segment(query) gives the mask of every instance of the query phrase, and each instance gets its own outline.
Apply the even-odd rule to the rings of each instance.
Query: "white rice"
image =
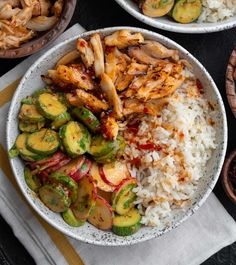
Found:
[[[198,20],[198,22],[215,22],[224,20],[236,15],[236,0],[202,0],[203,7],[202,12]]]
[[[196,85],[196,82],[188,79],[184,83],[169,99],[169,103],[161,112],[157,117],[146,115],[139,118],[141,121],[137,134],[131,133],[125,123],[122,125],[123,135],[128,143],[125,152],[125,157],[132,175],[138,179],[138,187],[134,189],[137,195],[137,200],[138,208],[143,216],[142,223],[151,226],[165,226],[175,209],[182,209],[191,203],[191,199],[196,189],[199,178],[203,176],[203,171],[216,146],[216,129],[213,121],[214,111],[212,107],[200,92]],[[140,150],[137,145],[145,144],[149,141],[160,147],[158,150]],[[137,167],[128,162],[136,158],[141,158],[141,166]],[[189,72],[185,75],[191,76]]]

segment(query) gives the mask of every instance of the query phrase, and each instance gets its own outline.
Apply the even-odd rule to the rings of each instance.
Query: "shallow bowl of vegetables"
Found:
[[[12,101],[7,122],[7,144],[12,168],[17,181],[24,195],[32,207],[50,224],[67,235],[79,240],[93,244],[114,246],[123,245],[130,245],[160,236],[174,228],[189,217],[203,202],[209,194],[216,181],[222,164],[226,146],[226,124],[223,111],[222,102],[213,81],[198,61],[185,50],[177,44],[163,36],[143,29],[119,27],[121,28],[109,28],[85,33],[66,40],[48,51],[32,65],[20,82]],[[110,77],[105,73],[104,52],[106,56],[107,66],[113,61],[106,54],[112,51],[126,59],[125,49],[142,42],[143,38],[156,41],[179,51],[183,59],[190,61],[197,75],[208,89],[207,93],[218,100],[221,110],[219,114],[219,122],[223,127],[218,131],[223,133],[219,138],[222,143],[214,158],[215,164],[213,177],[200,184],[200,191],[195,204],[188,211],[174,217],[172,224],[162,227],[146,227],[141,224],[141,214],[135,203],[136,197],[134,190],[138,184],[122,158],[127,143],[119,132],[119,124],[123,118],[118,96]],[[145,66],[134,62],[132,71],[140,72]],[[122,78],[118,88],[125,87]],[[164,50],[168,57],[171,50]]]
[[[144,23],[157,28],[169,31],[183,33],[207,33],[220,31],[235,27],[236,25],[236,16],[235,11],[232,11],[231,5],[235,5],[234,2],[230,3],[227,10],[223,10],[226,5],[227,7],[226,1],[221,1],[214,5],[212,0],[139,0],[115,0],[123,9],[136,18]],[[220,11],[224,15],[217,16]],[[222,2],[224,2],[224,6],[221,6]],[[234,14],[229,15],[230,13]]]

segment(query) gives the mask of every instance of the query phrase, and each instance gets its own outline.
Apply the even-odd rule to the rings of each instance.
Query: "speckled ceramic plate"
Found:
[[[18,158],[11,159],[11,164],[14,174],[23,193],[31,205],[46,221],[59,230],[67,235],[79,240],[90,243],[100,245],[108,245],[112,246],[125,245],[130,245],[160,236],[176,227],[193,214],[204,202],[211,192],[218,178],[224,159],[227,142],[227,127],[225,109],[219,92],[213,80],[205,69],[188,51],[169,39],[161,35],[145,30],[137,28],[127,28],[133,31],[137,31],[142,32],[145,38],[158,41],[173,49],[178,49],[182,58],[186,59],[192,64],[194,73],[201,80],[206,92],[206,97],[210,99],[216,104],[217,112],[215,119],[218,126],[217,133],[217,140],[218,146],[209,161],[203,177],[200,179],[198,187],[193,199],[193,205],[185,211],[175,212],[172,220],[169,226],[163,229],[146,227],[142,227],[136,234],[126,237],[121,237],[117,236],[111,232],[106,232],[99,230],[87,223],[83,226],[78,228],[74,228],[67,225],[63,220],[59,214],[56,214],[48,209],[44,205],[26,185],[23,175],[23,162]],[[46,74],[47,70],[53,68],[60,57],[71,50],[75,49],[76,44],[75,40],[79,37],[86,38],[95,32],[100,32],[103,36],[125,27],[118,28],[110,28],[84,33],[69,39],[54,47],[47,52],[33,64],[22,79],[13,98],[8,116],[7,127],[7,145],[9,149],[13,145],[17,135],[19,134],[18,127],[18,114],[20,107],[20,100],[31,94],[36,90],[45,86],[39,75]]]
[[[220,31],[232,28],[236,26],[236,14],[235,16],[221,22],[211,23],[200,23],[181,24],[176,22],[172,20],[167,16],[162,17],[158,18],[154,18],[143,15],[138,6],[134,1],[135,0],[115,0],[118,4],[130,14],[142,22],[154,27],[165,30],[174,32],[185,33],[207,33]]]

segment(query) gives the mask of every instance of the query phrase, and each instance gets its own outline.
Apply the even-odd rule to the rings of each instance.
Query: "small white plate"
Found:
[[[223,163],[225,155],[227,143],[227,129],[226,116],[223,102],[219,92],[214,82],[204,67],[189,52],[173,41],[159,34],[139,28],[123,27],[117,27],[113,28],[109,28],[83,33],[62,42],[52,48],[44,54],[31,66],[22,79],[16,91],[12,100],[8,116],[7,125],[7,147],[10,149],[19,133],[18,126],[18,115],[21,104],[21,100],[35,91],[45,86],[41,78],[41,74],[46,74],[48,69],[54,68],[57,61],[66,53],[76,48],[76,42],[77,38],[87,38],[96,31],[103,35],[107,35],[121,29],[128,29],[134,32],[140,32],[144,35],[145,39],[155,40],[170,48],[179,50],[181,58],[188,60],[193,67],[193,71],[204,87],[206,96],[216,106],[217,114],[215,119],[218,126],[216,138],[218,145],[214,151],[205,169],[204,175],[199,181],[198,187],[193,198],[193,205],[184,211],[176,211],[173,216],[169,225],[163,229],[156,227],[142,227],[136,234],[126,237],[120,237],[109,231],[102,231],[87,223],[83,227],[74,228],[66,224],[60,215],[49,210],[34,193],[28,187],[24,180],[23,171],[24,166],[22,160],[18,157],[10,160],[11,165],[16,179],[24,195],[30,204],[43,219],[62,232],[71,237],[91,244],[117,246],[122,245],[130,245],[160,236],[176,227],[193,214],[204,202],[211,192],[219,176]]]
[[[118,4],[130,14],[136,18],[144,23],[157,28],[164,30],[181,33],[207,33],[221,31],[236,27],[236,15],[228,19],[221,22],[211,23],[200,23],[181,24],[176,22],[172,20],[167,16],[162,17],[158,18],[154,18],[143,15],[138,6],[133,0],[115,0]]]

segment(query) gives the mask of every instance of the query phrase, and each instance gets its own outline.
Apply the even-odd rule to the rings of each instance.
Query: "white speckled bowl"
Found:
[[[67,225],[63,220],[59,214],[56,214],[48,209],[44,205],[26,185],[23,175],[23,164],[20,158],[15,158],[11,160],[11,165],[17,181],[24,195],[32,206],[46,221],[59,230],[67,235],[79,240],[90,243],[100,245],[108,245],[112,246],[125,245],[130,245],[160,236],[176,227],[194,213],[204,202],[211,192],[219,176],[225,155],[227,142],[227,127],[225,109],[219,92],[213,80],[203,66],[190,54],[183,48],[169,39],[161,35],[145,30],[137,28],[127,28],[133,31],[137,31],[142,32],[146,39],[152,39],[158,41],[171,48],[178,49],[182,58],[186,59],[192,64],[194,72],[202,83],[205,89],[207,98],[216,103],[217,111],[216,122],[218,126],[217,135],[218,146],[209,162],[204,175],[200,180],[198,188],[193,199],[193,203],[192,207],[183,212],[177,212],[174,216],[170,226],[163,229],[146,227],[142,227],[136,234],[126,237],[121,237],[117,236],[111,232],[106,232],[99,230],[87,223],[83,226],[78,228],[74,228]],[[79,37],[86,38],[95,32],[99,32],[104,35],[109,34],[124,27],[110,28],[84,33],[69,39],[52,48],[36,61],[30,68],[22,79],[12,100],[7,123],[7,145],[9,149],[14,144],[16,137],[19,133],[18,128],[18,114],[20,107],[20,100],[31,94],[36,90],[44,86],[40,76],[41,74],[45,74],[47,70],[53,68],[58,59],[67,52],[75,48],[75,40]]]
[[[182,24],[178,23],[171,19],[167,16],[156,18],[149,17],[144,15],[139,8],[137,3],[136,3],[132,0],[115,0],[118,4],[130,14],[142,22],[149,25],[160,29],[174,32],[185,33],[207,33],[220,31],[236,27],[236,15],[228,19],[221,22],[211,23],[196,23],[198,22],[187,24]]]

